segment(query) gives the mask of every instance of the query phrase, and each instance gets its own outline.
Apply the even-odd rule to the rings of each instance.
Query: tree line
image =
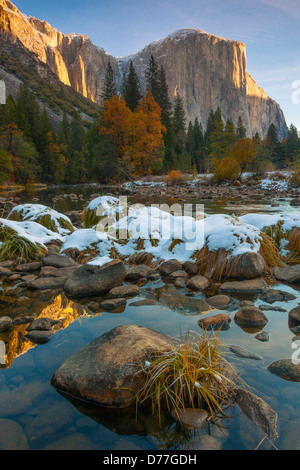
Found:
[[[188,124],[181,95],[177,93],[173,104],[170,98],[165,70],[157,64],[156,60],[151,56],[146,73],[146,89],[143,93],[134,65],[130,62],[128,73],[124,75],[120,94],[118,93],[111,64],[107,66],[98,117],[92,123],[83,120],[80,114],[74,110],[71,117],[64,112],[58,127],[54,128],[46,109],[41,107],[34,94],[26,85],[22,84],[15,100],[9,96],[5,105],[0,105],[0,182],[9,181],[25,185],[35,182],[52,184],[63,183],[100,182],[119,181],[151,174],[164,174],[174,170],[190,173],[201,173],[214,172],[219,180],[235,178],[242,172],[251,171],[262,174],[269,169],[285,168],[299,165],[300,155],[300,140],[296,127],[291,125],[285,138],[279,141],[275,125],[271,123],[266,137],[262,138],[258,134],[248,139],[241,117],[236,124],[231,119],[224,122],[220,109],[210,111],[205,130],[198,118]]]

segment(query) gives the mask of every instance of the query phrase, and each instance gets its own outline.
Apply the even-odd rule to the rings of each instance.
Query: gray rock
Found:
[[[73,297],[81,297],[99,295],[106,293],[115,287],[119,287],[123,282],[126,275],[126,271],[122,261],[116,259],[111,262],[101,267],[87,264],[82,266],[73,273],[64,286],[64,290],[67,295]]]
[[[270,289],[264,293],[260,298],[263,301],[271,304],[275,302],[281,301],[288,302],[286,301],[291,301],[296,299],[296,296],[288,292],[282,291],[280,290]]]
[[[135,403],[137,393],[144,384],[145,377],[143,373],[139,373],[144,366],[146,360],[151,360],[152,354],[170,350],[170,341],[168,337],[151,330],[132,325],[125,325],[116,328],[98,338],[64,362],[53,377],[51,382],[54,387],[79,399],[107,407],[123,408]]]
[[[278,436],[277,424],[278,416],[274,410],[270,407],[271,406],[259,397],[248,391],[243,389],[236,389],[236,403],[245,415],[262,431],[269,436],[271,440],[276,440]]]
[[[175,260],[170,260],[162,263],[158,268],[159,272],[161,275],[166,277],[173,273],[174,272],[182,269],[181,266],[181,265],[178,261],[174,259]]]
[[[233,269],[231,268],[228,272],[224,271],[223,277],[233,279],[239,279],[244,280],[253,279],[257,278],[263,274],[265,268],[265,264],[263,258],[257,253],[249,252],[242,255],[238,258],[238,262]]]
[[[42,262],[43,266],[48,266],[58,268],[63,268],[70,267],[76,265],[76,263],[71,259],[66,256],[62,255],[52,254],[42,259]]]
[[[288,311],[282,307],[278,307],[270,305],[260,305],[259,308],[262,311],[275,311],[285,313]]]
[[[135,307],[152,306],[156,306],[158,305],[156,301],[145,299],[143,300],[137,301],[130,304],[131,307]]]
[[[186,261],[182,266],[183,270],[189,275],[193,275],[194,276],[198,274],[199,272],[199,266],[195,263],[191,261]]]
[[[39,270],[41,267],[41,263],[39,262],[31,262],[33,263],[28,263],[16,266],[15,271],[18,272],[31,272]]]
[[[259,360],[263,360],[262,356],[259,355],[251,351],[245,349],[238,346],[232,346],[234,345],[230,346],[229,347],[230,351],[240,358],[250,359]]]
[[[47,318],[36,318],[27,329],[28,332],[33,330],[46,331],[50,331],[53,325],[57,323],[58,322]]]

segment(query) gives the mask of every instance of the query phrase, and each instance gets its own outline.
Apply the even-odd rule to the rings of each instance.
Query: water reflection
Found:
[[[52,331],[53,333],[66,328],[79,317],[89,316],[91,313],[88,308],[85,307],[68,299],[63,293],[50,300],[44,300],[40,298],[36,298],[27,309],[22,309],[22,317],[25,317],[28,309],[35,319],[42,318],[47,318],[51,320],[60,322],[53,326]],[[13,363],[16,358],[24,354],[31,349],[36,347],[37,345],[30,341],[25,337],[28,324],[22,325],[15,325],[13,324],[7,331],[0,333],[0,341],[4,342],[6,350],[6,364],[1,366],[1,368],[9,368]],[[18,309],[15,313],[15,318],[19,312]],[[10,317],[13,318],[12,313],[10,310]],[[11,311],[12,304],[10,304],[10,309]]]

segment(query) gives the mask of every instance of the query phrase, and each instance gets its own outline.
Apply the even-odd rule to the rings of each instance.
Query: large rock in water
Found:
[[[118,407],[123,408],[129,406],[135,402],[136,394],[142,387],[144,383],[143,373],[138,373],[145,365],[145,361],[151,361],[153,354],[170,350],[170,338],[149,329],[131,325],[124,325],[116,328],[101,336],[75,354],[62,364],[53,377],[51,382],[54,387],[79,399],[107,407]]]
[[[265,292],[268,288],[267,283],[262,279],[258,278],[258,279],[247,280],[241,281],[237,281],[227,282],[221,285],[219,291],[223,293],[235,293],[259,294]]]
[[[296,382],[300,382],[300,364],[294,364],[292,360],[290,359],[284,359],[286,360],[281,360],[273,362],[273,363],[268,366],[268,370],[273,374],[276,375],[281,378],[286,380]]]
[[[243,327],[253,327],[253,328],[257,327],[261,327],[265,326],[268,322],[268,320],[261,310],[254,307],[244,307],[239,310],[236,314],[234,319],[237,324]]]
[[[67,295],[73,297],[81,297],[99,295],[103,294],[122,284],[126,275],[126,271],[122,261],[117,259],[103,266],[96,266],[87,264],[82,266],[73,273],[64,286],[64,290]]]
[[[282,282],[289,283],[299,283],[300,281],[300,265],[293,265],[295,266],[280,267],[276,267],[273,271],[276,278],[278,280]]]

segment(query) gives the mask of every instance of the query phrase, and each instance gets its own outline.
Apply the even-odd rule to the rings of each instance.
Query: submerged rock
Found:
[[[288,292],[282,291],[280,290],[270,289],[264,293],[260,298],[263,301],[271,304],[275,302],[281,301],[288,302],[286,301],[291,301],[296,299],[296,296]]]
[[[82,266],[73,273],[64,286],[64,290],[67,295],[73,297],[80,297],[100,295],[110,291],[113,287],[119,287],[123,282],[126,275],[126,271],[122,261],[116,259],[111,262],[102,266],[98,266],[86,264]]]
[[[115,299],[110,299],[102,302],[100,305],[101,309],[108,311],[112,311],[126,304],[127,302],[126,298],[113,298]]]
[[[256,339],[262,342],[268,342],[270,338],[270,334],[269,333],[264,331],[260,333],[255,336]]]
[[[269,436],[271,440],[276,440],[278,437],[278,433],[277,426],[278,416],[274,410],[270,407],[271,406],[259,397],[248,391],[243,389],[236,389],[236,403],[245,415],[262,431]]]
[[[291,359],[287,359],[285,360],[281,360],[274,362],[268,366],[268,370],[273,374],[278,376],[286,380],[296,382],[300,382],[300,364],[294,364],[292,360]]]
[[[175,420],[180,422],[180,424],[181,424],[188,428],[198,428],[202,426],[209,416],[209,414],[206,410],[194,408],[188,408],[184,409],[180,409],[176,411],[172,410],[172,415]]]
[[[125,325],[116,328],[98,338],[64,362],[52,378],[51,382],[54,387],[79,399],[98,404],[107,407],[128,407],[136,401],[136,393],[143,387],[145,376],[140,372],[146,360],[150,361],[153,354],[170,350],[170,338],[149,329],[131,325]]]
[[[245,349],[238,346],[232,346],[229,346],[230,351],[236,355],[236,356],[247,359],[262,360],[263,360],[262,356],[259,355],[251,351]]]

